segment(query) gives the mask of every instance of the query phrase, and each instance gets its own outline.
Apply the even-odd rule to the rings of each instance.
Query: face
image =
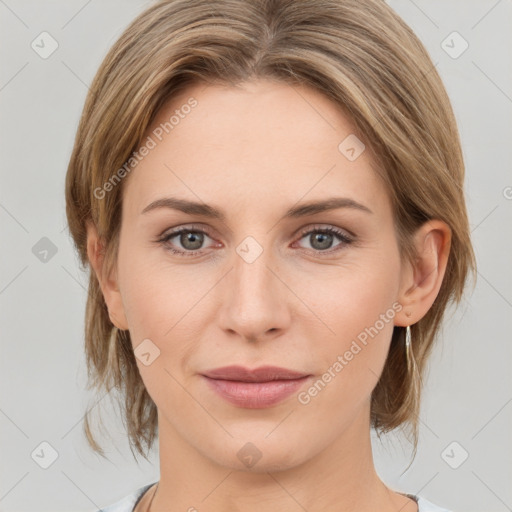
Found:
[[[121,236],[116,277],[122,304],[114,314],[130,332],[136,354],[146,353],[144,362],[136,359],[143,380],[159,411],[160,431],[224,467],[244,469],[244,454],[262,456],[254,470],[291,468],[319,455],[324,449],[355,431],[368,436],[370,396],[385,363],[397,311],[402,270],[389,197],[366,149],[354,160],[360,150],[352,123],[339,108],[313,89],[261,80],[235,87],[202,84],[191,87],[162,108],[146,135],[155,142],[124,182]],[[249,370],[270,366],[296,372],[291,374],[270,370],[259,374],[216,372],[212,370],[236,365]],[[329,200],[338,201],[333,209],[302,207]],[[167,199],[199,203],[182,209]],[[172,129],[160,127],[174,115]]]

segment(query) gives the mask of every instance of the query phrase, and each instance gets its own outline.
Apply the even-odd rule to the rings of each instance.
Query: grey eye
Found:
[[[331,247],[334,237],[332,234],[326,233],[315,233],[309,235],[310,243],[313,249],[319,250],[328,249]]]
[[[183,248],[190,250],[196,250],[200,249],[204,241],[204,235],[205,234],[193,231],[184,232],[179,235],[179,241]]]

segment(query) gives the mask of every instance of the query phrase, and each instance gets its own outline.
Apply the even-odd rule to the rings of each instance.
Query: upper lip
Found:
[[[227,366],[210,370],[203,373],[204,376],[214,379],[223,380],[228,380],[246,382],[266,382],[276,380],[287,380],[303,378],[310,374],[274,366],[263,366],[255,369],[251,369],[240,366]]]

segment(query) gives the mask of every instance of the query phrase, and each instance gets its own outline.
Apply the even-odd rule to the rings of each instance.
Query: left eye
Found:
[[[175,254],[186,256],[194,256],[201,252],[202,246],[206,238],[210,238],[207,232],[201,229],[181,228],[181,229],[168,233],[159,240],[169,250]],[[319,253],[333,252],[339,250],[343,246],[350,244],[354,241],[344,232],[333,227],[325,227],[310,229],[302,232],[299,240],[310,238],[310,247],[305,247]],[[171,241],[177,237],[179,244],[183,249],[176,249]],[[338,238],[341,241],[335,247],[335,249],[331,249],[334,238]]]
[[[332,227],[328,227],[326,228],[319,228],[311,229],[302,233],[301,239],[305,238],[310,240],[310,248],[319,252],[331,252],[331,248],[334,238],[338,238],[341,242],[334,247],[337,247],[350,244],[354,241],[347,236],[344,232]],[[339,249],[334,249],[335,251]]]

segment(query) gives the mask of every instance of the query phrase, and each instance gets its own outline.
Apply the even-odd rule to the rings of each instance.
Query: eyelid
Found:
[[[196,224],[192,223],[192,224],[179,225],[171,228],[167,228],[157,236],[159,240],[167,235],[165,234],[176,234],[183,230],[197,231],[206,233],[209,237],[213,236],[212,230],[208,226],[201,224]],[[293,233],[292,237],[302,236],[316,230],[326,230],[332,229],[347,233],[347,237],[356,238],[356,234],[345,228],[340,228],[331,224],[326,224],[316,223],[316,224],[301,228]]]
[[[190,223],[192,224],[181,224],[177,226],[173,227],[167,228],[158,236],[159,238],[164,237],[168,234],[174,234],[182,230],[197,231],[204,232],[210,236],[212,235],[212,229],[205,225],[201,224]]]
[[[292,245],[298,244],[303,238],[316,232],[321,232],[330,234],[335,237],[337,237],[340,243],[326,250],[317,250],[313,248],[309,248],[299,247],[299,249],[320,258],[327,258],[335,256],[346,247],[355,243],[356,239],[355,235],[344,229],[330,224],[324,225],[317,224],[312,226],[307,227],[300,230],[298,238]]]
[[[349,230],[329,224],[314,224],[301,229],[293,235],[293,239],[298,238],[292,243],[294,244],[298,242],[307,235],[317,232],[326,232],[331,234],[340,240],[339,244],[324,251],[298,247],[305,251],[314,253],[315,256],[324,257],[328,257],[343,249],[338,246],[346,246],[355,242],[357,237]],[[211,231],[209,227],[201,224],[187,224],[177,226],[173,228],[168,228],[158,237],[157,242],[165,245],[169,243],[169,240],[177,236],[183,232],[196,232],[204,234],[213,239]],[[192,257],[203,253],[206,249],[200,249],[192,251],[170,248],[166,249],[182,257]]]
[[[298,235],[303,236],[312,232],[317,231],[332,231],[337,232],[340,236],[342,235],[353,240],[357,237],[355,234],[347,229],[343,228],[330,224],[324,224],[319,223],[312,225],[305,227],[307,228],[302,228],[298,231]]]
[[[183,232],[195,232],[199,233],[204,234],[213,240],[213,236],[210,230],[207,226],[192,224],[187,224],[185,225],[180,225],[173,228],[168,228],[161,233],[157,238],[156,242],[162,244],[168,244],[171,239],[179,235]],[[188,251],[180,249],[174,249],[170,248],[172,249],[167,249],[177,254],[185,254],[188,256],[193,256],[204,251],[206,249],[199,249],[195,251]]]

